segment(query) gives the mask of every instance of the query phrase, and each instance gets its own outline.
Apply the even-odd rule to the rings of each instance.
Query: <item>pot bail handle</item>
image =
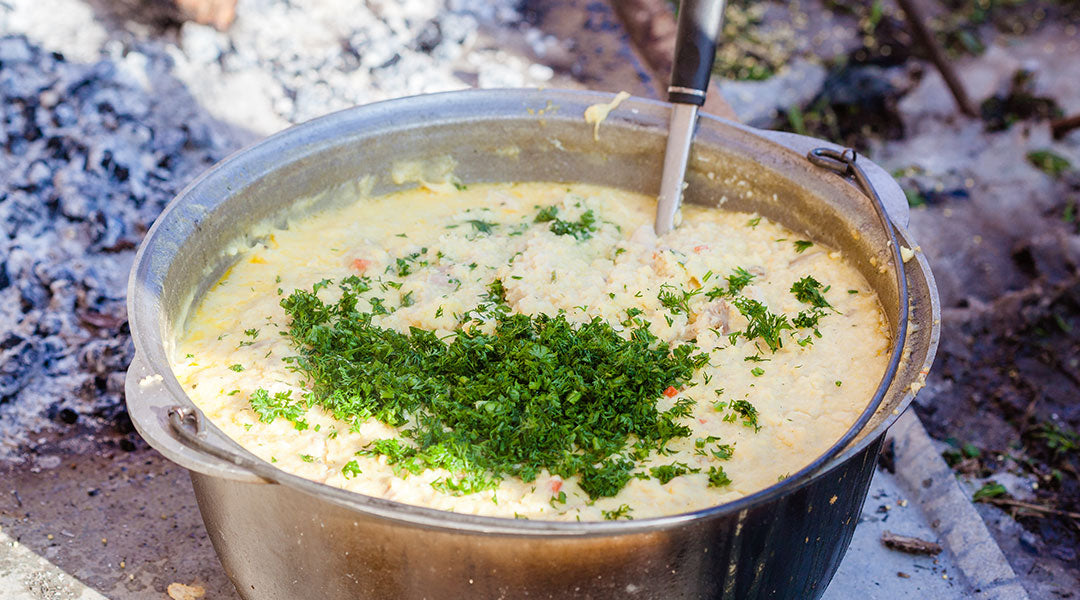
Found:
[[[177,405],[168,408],[168,415],[170,427],[180,441],[193,449],[230,463],[253,473],[269,483],[280,483],[276,470],[268,467],[259,461],[213,444],[207,441],[206,430],[203,426],[200,411]]]
[[[892,222],[885,208],[882,198],[857,160],[857,152],[851,148],[836,149],[818,146],[807,153],[807,160],[816,166],[832,171],[843,177],[853,179],[860,190],[869,200],[888,239],[888,251],[895,268],[897,291],[897,318],[889,362],[871,402],[837,445],[845,447],[869,421],[883,400],[889,386],[898,371],[907,339],[909,308],[909,294],[904,263]]]

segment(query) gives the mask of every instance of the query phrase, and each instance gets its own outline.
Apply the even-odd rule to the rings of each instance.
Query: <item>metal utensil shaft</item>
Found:
[[[691,143],[697,118],[698,105],[675,103],[671,115],[660,190],[658,198],[654,230],[657,235],[663,235],[674,228],[680,202],[685,174],[689,158]]]

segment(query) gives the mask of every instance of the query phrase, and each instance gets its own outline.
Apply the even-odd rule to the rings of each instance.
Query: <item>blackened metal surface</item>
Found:
[[[512,598],[773,599],[815,600],[821,596],[840,563],[858,521],[880,445],[880,437],[852,459],[796,492],[738,513],[657,530],[617,535],[539,537],[528,535],[489,535],[397,523],[355,511],[299,490],[279,485],[240,482],[192,472],[192,481],[206,527],[226,571],[244,598],[263,600],[293,600],[300,597],[413,600],[439,598]]]

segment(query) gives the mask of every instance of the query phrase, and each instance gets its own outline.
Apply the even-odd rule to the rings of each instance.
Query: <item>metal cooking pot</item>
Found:
[[[199,414],[171,372],[168,357],[190,311],[206,290],[252,241],[252,229],[263,223],[286,225],[290,214],[327,204],[327,190],[355,184],[363,175],[376,175],[375,194],[401,189],[387,177],[393,162],[452,155],[461,181],[579,181],[657,193],[670,104],[631,98],[601,124],[598,142],[581,116],[588,105],[611,100],[609,94],[552,90],[460,91],[414,97],[346,110],[286,130],[224,160],[187,187],[162,214],[144,239],[131,274],[128,303],[136,354],[127,376],[127,403],[134,425],[151,446],[189,471],[206,528],[227,573],[243,598],[269,599],[324,598],[819,598],[836,570],[856,526],[885,431],[910,402],[932,361],[939,335],[939,305],[933,278],[921,252],[903,264],[910,292],[909,307],[898,306],[897,279],[888,238],[868,200],[851,182],[808,161],[807,151],[831,144],[797,135],[757,130],[704,115],[700,122],[687,179],[686,201],[760,213],[841,251],[878,292],[888,319],[895,327],[901,310],[909,310],[910,324],[902,361],[879,408],[854,441],[815,471],[794,476],[734,502],[687,514],[629,521],[578,523],[531,521],[454,514],[356,494],[284,473],[243,450],[209,422],[201,421],[197,433],[187,432],[183,416]],[[914,248],[907,231],[907,202],[899,186],[879,167],[860,158],[859,163],[887,206],[898,243]]]

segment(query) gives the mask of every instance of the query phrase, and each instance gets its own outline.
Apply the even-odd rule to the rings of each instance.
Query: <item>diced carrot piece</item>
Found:
[[[670,386],[664,390],[663,394],[670,398],[675,396],[678,394],[678,390],[674,386]]]
[[[355,270],[359,272],[363,272],[371,265],[371,261],[363,259],[357,258],[352,261],[350,266]]]
[[[557,494],[560,490],[564,482],[560,479],[553,479],[550,484],[551,486],[552,492]]]
[[[708,249],[708,245],[698,245],[693,248],[694,253],[700,253],[703,251]]]

